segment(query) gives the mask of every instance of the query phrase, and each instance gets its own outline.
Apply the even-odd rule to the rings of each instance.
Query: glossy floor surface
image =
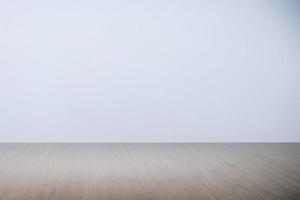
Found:
[[[264,199],[276,200],[281,199],[293,200],[300,199],[300,144],[294,144],[0,144],[0,200],[98,200],[149,200],[153,199],[166,200],[170,199],[187,200],[211,200],[218,199],[222,200],[249,199],[257,200]]]

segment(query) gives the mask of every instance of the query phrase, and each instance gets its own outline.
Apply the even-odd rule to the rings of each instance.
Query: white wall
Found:
[[[298,12],[299,6],[296,1],[263,1],[217,0],[213,1],[129,0],[124,1],[112,0],[107,1],[87,0],[0,0],[0,142],[207,142],[300,141],[300,26]]]

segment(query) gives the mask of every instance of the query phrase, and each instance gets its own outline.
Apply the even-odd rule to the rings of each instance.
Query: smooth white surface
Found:
[[[172,1],[168,0],[140,1],[82,1],[58,1],[48,0],[8,1],[0,1],[0,142],[208,142],[275,141],[300,141],[300,96],[299,19],[291,12],[292,2],[288,3],[277,1]]]

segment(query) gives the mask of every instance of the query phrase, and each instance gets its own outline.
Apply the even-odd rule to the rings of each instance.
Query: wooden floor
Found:
[[[133,200],[149,200],[153,199],[166,200],[170,199],[187,200],[208,200],[212,199],[229,200],[268,199],[275,200],[279,199],[294,200],[300,200],[300,144],[0,144],[0,200],[91,200],[120,200],[124,199]]]

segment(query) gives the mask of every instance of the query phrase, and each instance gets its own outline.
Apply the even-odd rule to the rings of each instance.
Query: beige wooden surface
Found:
[[[295,144],[0,144],[0,200],[75,200],[79,199],[90,200],[119,200],[126,199],[130,200],[173,199],[183,200],[196,199],[244,200],[275,199],[300,199],[300,144]]]

